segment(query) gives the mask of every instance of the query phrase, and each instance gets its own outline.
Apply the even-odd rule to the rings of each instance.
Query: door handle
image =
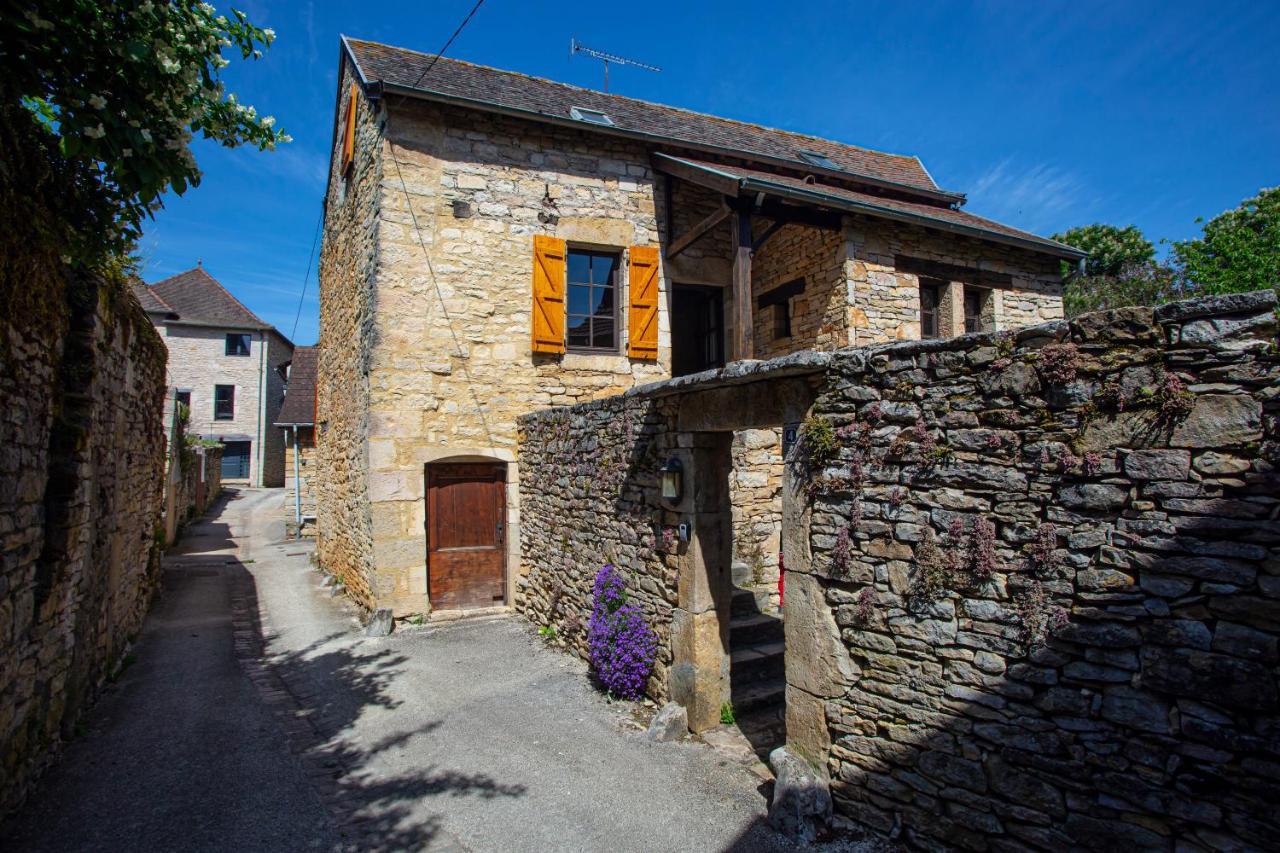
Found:
[[[502,541],[503,537],[503,533],[504,527],[503,522],[499,521],[496,525],[496,537],[498,541]]]

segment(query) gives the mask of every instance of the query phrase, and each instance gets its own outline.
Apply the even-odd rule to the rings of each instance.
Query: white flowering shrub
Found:
[[[226,17],[206,3],[175,1],[116,2],[97,0],[51,0],[28,5],[23,14],[4,14],[0,32],[6,71],[0,83],[5,108],[19,104],[50,141],[42,147],[63,162],[51,164],[62,173],[73,172],[89,233],[77,228],[81,244],[67,248],[83,260],[128,250],[167,189],[179,194],[200,183],[201,173],[188,146],[196,133],[230,147],[249,144],[265,150],[290,140],[270,116],[262,117],[225,90],[219,72],[230,63],[223,53],[246,59],[259,59],[275,38],[272,30],[255,27],[239,10]]]

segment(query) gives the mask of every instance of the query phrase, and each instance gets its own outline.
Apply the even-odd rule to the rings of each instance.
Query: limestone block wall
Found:
[[[0,814],[19,804],[33,779],[54,757],[107,674],[115,667],[138,630],[159,578],[158,532],[165,448],[162,428],[166,354],[163,343],[125,283],[67,277],[50,258],[24,268],[25,280],[4,282],[7,308],[26,298],[39,303],[0,314],[0,412],[0,540],[4,545],[0,564]]]
[[[189,432],[208,438],[252,441],[249,480],[252,485],[280,486],[283,478],[283,442],[278,430],[271,426],[283,401],[284,386],[278,368],[292,357],[292,347],[277,333],[257,331],[251,333],[250,354],[246,356],[226,356],[224,346],[229,329],[164,323],[160,328],[170,354],[168,376],[169,386],[191,392]],[[235,385],[234,418],[214,419],[214,387],[217,383]]]
[[[920,338],[919,276],[898,270],[900,256],[1011,275],[1012,287],[993,291],[992,298],[1001,301],[995,308],[995,330],[1006,330],[1062,318],[1060,261],[1016,248],[930,231],[916,226],[869,219],[860,215],[845,217],[845,278],[849,292],[848,344],[856,345],[895,340],[912,340]]]
[[[514,497],[516,417],[527,412],[618,393],[639,383],[668,375],[670,341],[665,277],[660,281],[659,360],[641,361],[625,356],[627,310],[622,303],[618,353],[546,355],[531,352],[533,235],[553,235],[579,246],[619,251],[658,243],[653,176],[644,147],[587,133],[423,103],[391,104],[382,156],[385,172],[378,205],[376,285],[373,289],[369,359],[368,497],[379,598],[401,614],[427,611],[424,522],[424,464],[449,457],[483,457],[507,462]],[[519,559],[513,534],[508,559],[513,580]],[[507,529],[518,531],[517,504],[512,501]],[[619,298],[626,296],[624,260]]]
[[[839,453],[814,468],[810,575],[787,574],[788,647],[793,643],[792,590],[817,606],[816,623],[837,643],[843,676],[823,682],[821,730],[807,729],[809,753],[825,760],[838,810],[853,819],[927,847],[941,844],[966,849],[1261,849],[1274,844],[1280,740],[1280,520],[1280,403],[1274,294],[1263,293],[1082,316],[1001,336],[875,346],[838,352],[813,412],[834,427]],[[788,658],[789,700],[808,695]],[[805,720],[788,708],[791,740]]]
[[[805,281],[805,291],[790,300],[791,332],[790,337],[777,337],[774,332],[775,307],[755,308],[753,316],[756,358],[769,358],[803,349],[832,350],[848,345],[848,290],[845,279],[845,242],[842,234],[789,223],[768,240],[753,259],[753,298],[758,300],[776,287],[801,278]]]
[[[740,430],[734,433],[732,445],[732,471],[729,481],[729,492],[732,515],[734,560],[747,564],[754,583],[776,589],[778,580],[782,522],[782,494],[784,469],[781,430],[776,428]]]
[[[321,311],[317,373],[317,436],[315,480],[317,511],[317,559],[322,569],[340,578],[355,601],[366,609],[375,606],[373,532],[368,493],[370,401],[369,374],[374,337],[374,284],[377,265],[383,163],[380,114],[362,97],[358,103],[354,162],[350,176],[338,174],[340,157],[333,157],[327,197],[319,277]],[[351,69],[344,64],[337,115],[343,116],[352,78]]]

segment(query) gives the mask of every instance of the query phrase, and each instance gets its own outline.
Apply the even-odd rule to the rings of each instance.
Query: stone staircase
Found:
[[[785,743],[785,685],[783,621],[777,607],[772,604],[770,588],[735,585],[730,605],[730,630],[731,696],[738,727],[763,761],[771,749]],[[749,582],[749,571],[744,579],[735,564],[734,583]]]

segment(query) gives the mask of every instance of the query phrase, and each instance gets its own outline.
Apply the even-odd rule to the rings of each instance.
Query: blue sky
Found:
[[[447,55],[585,86],[600,87],[600,63],[568,54],[569,38],[663,67],[660,74],[614,67],[610,88],[617,93],[920,157],[941,186],[969,193],[967,210],[1042,234],[1096,221],[1139,225],[1152,240],[1196,236],[1196,216],[1211,216],[1280,181],[1280,4],[1220,2],[830,2],[808,0],[784,16],[776,2],[623,3],[487,0]],[[184,197],[170,197],[141,242],[145,279],[150,282],[194,266],[197,259],[254,311],[287,334],[291,333],[324,191],[340,32],[434,53],[470,9],[474,0],[354,3],[250,2],[242,6],[255,22],[276,29],[279,39],[263,61],[233,64],[225,74],[230,89],[261,112],[274,115],[296,141],[275,152],[224,149],[200,142],[195,152],[205,179]],[[294,342],[316,341],[319,309],[313,263]]]

